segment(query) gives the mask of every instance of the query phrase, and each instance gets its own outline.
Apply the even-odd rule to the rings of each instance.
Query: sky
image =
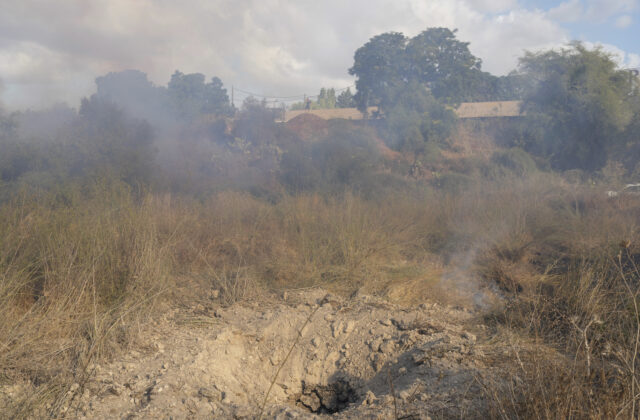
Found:
[[[135,69],[145,72],[154,83],[165,86],[175,69],[187,73],[197,72],[221,78],[230,92],[233,85],[237,105],[246,95],[243,91],[272,96],[314,95],[322,86],[340,88],[352,85],[354,81],[347,71],[352,64],[354,51],[376,34],[395,30],[412,37],[429,27],[447,27],[457,30],[458,39],[470,43],[470,51],[483,60],[483,69],[497,75],[505,74],[514,69],[523,52],[559,47],[572,40],[581,40],[589,46],[601,45],[625,67],[640,67],[640,0],[321,0],[55,0],[0,0],[0,104],[8,109],[41,108],[61,102],[77,107],[81,97],[95,93],[95,78],[108,72]]]

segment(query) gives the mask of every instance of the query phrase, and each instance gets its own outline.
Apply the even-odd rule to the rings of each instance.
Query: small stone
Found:
[[[407,371],[406,367],[402,367],[400,368],[399,368],[398,372],[400,375],[404,375]]]
[[[341,322],[334,322],[332,325],[332,334],[333,338],[337,338],[340,334],[340,332],[343,328],[343,326]]]
[[[313,412],[317,412],[320,408],[321,404],[319,397],[314,393],[307,395],[304,394],[299,397],[299,402]]]
[[[385,326],[391,326],[392,324],[392,323],[391,319],[384,319],[380,321],[381,324]]]
[[[392,353],[395,349],[395,343],[391,340],[385,340],[379,347],[379,352],[386,354]]]
[[[476,337],[474,334],[468,332],[464,332],[462,335],[463,338],[471,342],[471,343],[475,343],[477,338]]]
[[[385,363],[385,359],[380,354],[376,354],[374,357],[372,364],[373,369],[377,372],[383,367]]]
[[[320,340],[316,337],[315,337],[311,340],[311,344],[315,347],[319,347],[320,343]]]
[[[377,399],[376,395],[370,390],[365,394],[365,397],[363,401],[363,405],[370,405],[374,403]]]
[[[344,327],[343,332],[347,334],[351,333],[355,328],[355,322],[351,321],[348,321]]]

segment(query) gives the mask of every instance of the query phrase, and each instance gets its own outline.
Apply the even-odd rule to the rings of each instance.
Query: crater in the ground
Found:
[[[296,395],[295,400],[296,405],[313,413],[332,414],[344,410],[351,403],[356,401],[357,397],[356,392],[350,384],[344,380],[339,380],[326,385],[316,385],[303,383],[301,394]]]

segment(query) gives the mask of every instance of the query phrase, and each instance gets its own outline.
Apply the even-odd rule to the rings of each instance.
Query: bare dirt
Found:
[[[266,419],[315,418],[401,419],[484,418],[485,410],[481,390],[475,378],[485,368],[480,361],[482,353],[476,338],[478,331],[470,331],[474,315],[468,310],[429,304],[412,307],[397,306],[378,298],[357,294],[347,299],[314,289],[287,294],[278,300],[249,304],[244,302],[223,308],[214,293],[206,303],[187,310],[171,310],[142,338],[150,344],[146,351],[128,353],[125,357],[106,365],[92,366],[96,376],[82,388],[75,407],[67,409],[67,415],[74,418],[103,419],[251,419],[262,417]],[[273,381],[263,412],[263,401]]]

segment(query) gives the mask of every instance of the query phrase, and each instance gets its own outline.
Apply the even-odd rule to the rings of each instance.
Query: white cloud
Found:
[[[588,48],[600,47],[605,52],[611,55],[613,60],[617,63],[620,68],[624,68],[628,69],[635,68],[640,68],[640,55],[635,53],[629,53],[613,45],[604,43],[597,43],[585,42],[584,45]]]
[[[603,21],[615,15],[630,12],[638,8],[639,0],[587,0],[586,3],[587,4],[585,12],[586,18],[595,21]]]
[[[633,18],[629,15],[622,15],[617,18],[615,22],[615,26],[618,28],[623,29],[629,27],[633,22]]]
[[[515,0],[360,0],[356,1],[328,0],[320,2],[312,0],[185,0],[181,2],[166,0],[60,0],[53,2],[42,0],[0,0],[0,75],[5,83],[4,102],[13,106],[48,104],[62,99],[76,105],[79,97],[93,92],[93,78],[107,72],[133,68],[143,70],[156,83],[165,84],[173,71],[197,72],[220,77],[226,84],[266,94],[287,96],[302,93],[313,94],[322,86],[344,87],[354,82],[346,71],[352,64],[355,50],[376,34],[388,31],[399,31],[412,36],[429,27],[442,26],[459,29],[458,38],[469,42],[472,52],[483,59],[484,69],[502,75],[514,68],[522,51],[558,46],[570,38],[558,22],[582,5],[575,0],[570,0],[552,11],[526,10]],[[581,11],[615,10],[618,16],[636,5],[637,0],[589,0]],[[606,6],[611,1],[617,6]]]
[[[547,15],[548,18],[554,21],[567,22],[574,22],[579,20],[583,17],[584,13],[584,8],[582,2],[579,0],[570,0],[565,2],[564,2],[555,7],[548,10]]]
[[[631,12],[638,8],[640,0],[568,0],[547,11],[547,16],[554,21],[565,22],[575,22],[583,20],[591,22],[602,22],[606,21],[614,16]],[[615,23],[618,27],[618,21],[625,23],[630,20],[630,16],[620,16]]]

